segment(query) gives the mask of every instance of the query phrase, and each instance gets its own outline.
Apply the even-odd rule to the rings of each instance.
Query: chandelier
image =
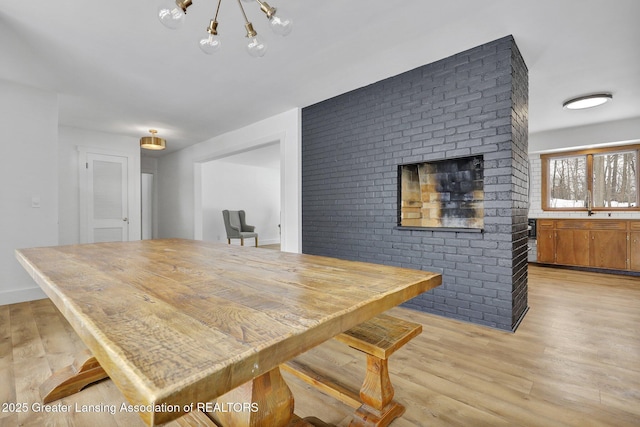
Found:
[[[170,29],[176,29],[181,27],[185,19],[187,10],[192,4],[192,0],[163,0],[158,9],[158,17],[161,23],[166,27]],[[271,28],[276,35],[286,36],[292,31],[292,21],[276,16],[277,8],[270,6],[267,2],[260,0],[241,0],[248,3],[255,1],[259,4],[260,8],[268,20]],[[240,0],[237,1],[245,21],[246,37],[248,38],[247,49],[248,53],[253,57],[263,57],[268,47],[263,40],[259,37],[252,24],[248,19]],[[222,0],[218,0],[218,2],[214,17],[211,21],[207,29],[207,34],[199,41],[199,45],[202,51],[207,54],[211,54],[219,50],[220,46],[220,40],[218,36],[218,23],[217,18]]]

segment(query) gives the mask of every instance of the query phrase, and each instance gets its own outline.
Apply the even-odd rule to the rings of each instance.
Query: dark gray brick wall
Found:
[[[509,36],[305,108],[302,113],[302,252],[439,272],[443,274],[443,285],[406,303],[407,307],[512,331],[527,309],[526,231],[527,227],[527,111],[528,95],[527,70],[513,38]],[[479,154],[484,156],[485,174],[484,233],[398,229],[398,165]]]
[[[529,207],[528,192],[528,179],[529,175],[528,162],[528,71],[521,55],[514,42],[512,49],[512,74],[513,78],[512,91],[512,115],[511,122],[512,130],[513,208],[513,261],[512,320],[514,327],[518,324],[528,308],[528,282],[527,278],[528,256],[527,250],[528,240],[527,219]]]

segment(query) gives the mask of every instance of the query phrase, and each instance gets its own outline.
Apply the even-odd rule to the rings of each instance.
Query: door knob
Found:
[[[128,218],[124,217],[126,218],[123,218],[124,223],[125,222],[128,222]]]

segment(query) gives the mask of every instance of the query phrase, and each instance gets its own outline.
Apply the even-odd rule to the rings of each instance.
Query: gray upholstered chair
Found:
[[[258,247],[258,235],[255,231],[255,226],[247,225],[245,221],[245,210],[234,211],[224,210],[222,211],[227,237],[228,242],[230,245],[232,239],[240,239],[242,247],[244,244],[244,238],[255,238],[255,246]]]

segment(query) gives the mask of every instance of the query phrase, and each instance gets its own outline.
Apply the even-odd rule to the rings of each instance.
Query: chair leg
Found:
[[[231,240],[229,237],[227,240],[229,245],[230,243],[231,245]]]
[[[244,246],[244,240],[245,239],[241,238],[241,246]]]
[[[255,239],[255,247],[258,247],[258,236],[256,236]]]

